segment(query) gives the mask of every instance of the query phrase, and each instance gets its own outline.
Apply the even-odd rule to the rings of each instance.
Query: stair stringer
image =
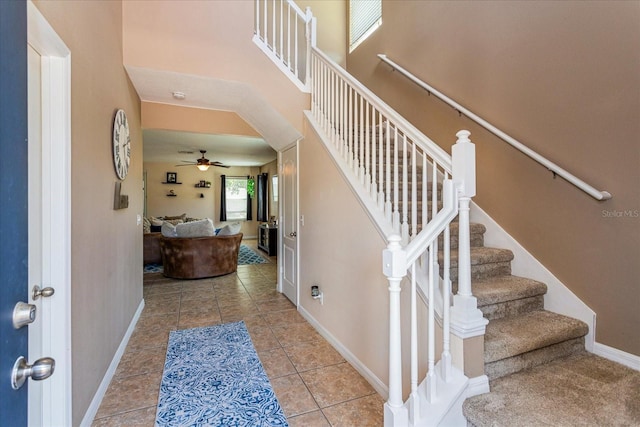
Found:
[[[537,280],[547,285],[547,292],[544,297],[544,306],[546,310],[560,314],[580,320],[588,325],[589,331],[585,337],[585,346],[588,352],[594,352],[596,313],[581,300],[564,284],[482,209],[472,200],[470,214],[470,221],[483,224],[487,228],[483,238],[486,247],[497,247],[511,250],[514,255],[511,265],[512,274]]]

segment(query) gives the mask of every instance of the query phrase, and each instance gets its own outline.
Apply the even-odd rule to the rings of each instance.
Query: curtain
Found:
[[[226,175],[221,175],[221,182],[220,191],[221,195],[220,200],[220,221],[225,221],[227,220],[226,213]]]
[[[252,219],[252,199],[251,195],[247,193],[247,204],[246,213],[247,211],[246,219],[247,221],[251,221]],[[248,181],[252,178],[249,176],[247,176],[247,183],[248,185]]]
[[[268,221],[268,173],[263,173],[257,176],[257,221],[264,222]]]

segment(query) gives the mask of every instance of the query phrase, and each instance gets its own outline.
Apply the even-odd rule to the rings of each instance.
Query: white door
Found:
[[[282,292],[298,307],[298,257],[297,244],[298,238],[297,234],[298,230],[298,200],[297,193],[298,189],[297,158],[297,143],[295,146],[286,150],[282,153],[281,162],[280,182],[282,201],[282,218],[281,222],[282,236],[282,252],[280,257],[282,264]]]
[[[28,153],[28,245],[28,281],[29,303],[36,306],[36,320],[28,326],[29,344],[28,360],[30,364],[43,357],[52,357],[56,362],[53,375],[46,380],[38,381],[28,380],[28,426],[71,425],[70,255],[70,59],[68,49],[31,2],[28,7]],[[33,293],[35,285],[46,291],[39,295]]]

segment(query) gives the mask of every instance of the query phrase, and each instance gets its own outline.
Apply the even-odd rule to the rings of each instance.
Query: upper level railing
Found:
[[[612,196],[609,192],[598,190],[533,150],[523,144],[459,104],[436,89],[418,78],[383,54],[378,54],[379,58],[413,82],[430,93],[434,95],[452,107],[460,113],[469,118],[531,158],[551,171],[554,175],[558,175],[594,198],[601,201],[610,199]]]
[[[311,46],[315,46],[315,28],[316,22],[309,7],[303,12],[293,1],[285,0],[255,0],[255,24],[253,40],[272,60],[302,91],[309,92],[309,70],[307,66],[310,60]]]

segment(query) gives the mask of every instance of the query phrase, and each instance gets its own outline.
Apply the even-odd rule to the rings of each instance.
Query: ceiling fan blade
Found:
[[[213,166],[225,168],[228,168],[231,167],[220,163],[216,164],[217,163],[212,163],[214,164],[210,164]]]
[[[197,164],[194,163],[190,163],[186,164],[183,164],[175,165],[176,167],[187,166],[193,166]]]

